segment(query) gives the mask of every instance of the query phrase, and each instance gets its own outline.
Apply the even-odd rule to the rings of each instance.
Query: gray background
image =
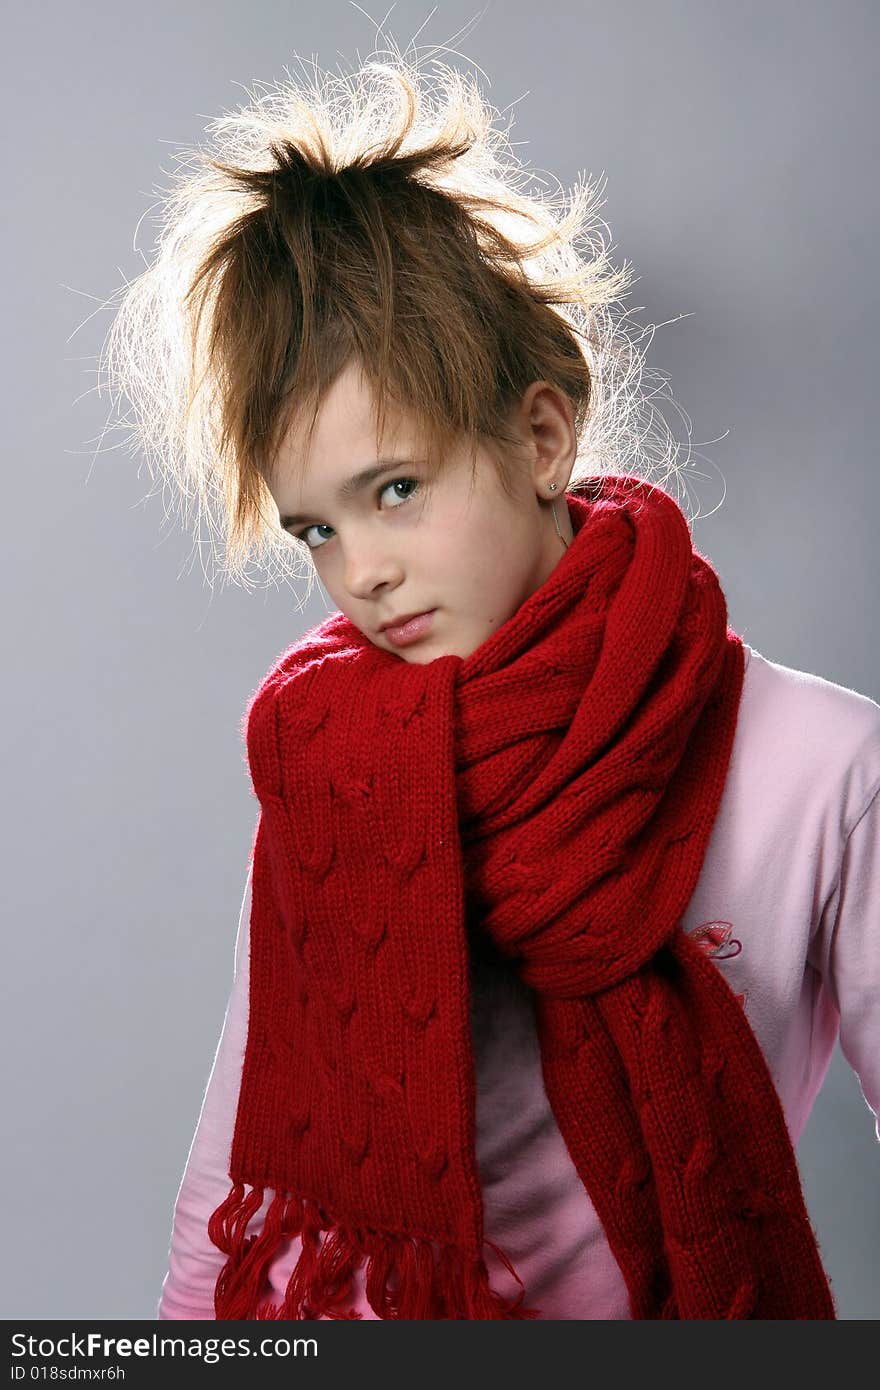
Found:
[[[209,589],[189,538],[170,522],[143,466],[102,432],[110,402],[94,392],[96,357],[111,317],[103,302],[143,265],[133,238],[177,147],[200,139],[207,120],[247,99],[242,85],[279,79],[299,54],[330,69],[353,64],[374,46],[374,25],[352,4],[153,0],[148,6],[95,0],[85,9],[54,2],[15,7],[7,16],[4,255],[4,579],[7,676],[3,684],[5,912],[2,1316],[10,1318],[152,1318],[166,1266],[172,1208],[222,1023],[255,810],[238,725],[248,695],[281,650],[328,610],[319,590],[303,616],[290,592]],[[513,104],[520,156],[571,186],[580,170],[608,176],[604,208],[618,265],[625,255],[640,277],[626,302],[639,322],[661,324],[647,355],[690,418],[699,482],[695,541],[720,572],[734,627],[768,657],[880,698],[876,528],[880,488],[875,462],[878,16],[875,3],[753,3],[498,3],[461,44],[492,82],[485,90],[498,109]],[[857,1081],[839,1050],[798,1150],[808,1203],[844,1319],[880,1316],[880,1153]],[[444,43],[477,14],[477,3],[401,4],[387,21],[396,42]],[[143,222],[136,245],[151,254],[152,224]],[[665,407],[677,439],[687,444],[685,424]]]

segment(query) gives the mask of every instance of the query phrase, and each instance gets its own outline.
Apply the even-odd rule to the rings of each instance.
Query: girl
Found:
[[[608,308],[625,284],[596,245],[576,247],[591,205],[585,193],[565,216],[526,193],[476,88],[448,69],[434,109],[418,74],[399,56],[306,94],[289,86],[214,124],[220,147],[179,179],[156,264],[129,288],[110,337],[110,366],[137,407],[141,437],[222,535],[226,571],[240,579],[250,553],[323,584],[337,610],[280,655],[249,700],[242,727],[258,809],[225,1026],[176,1203],[159,1318],[835,1318],[836,1308],[805,1205],[794,1150],[839,1036],[875,1117],[880,1107],[880,953],[869,935],[880,897],[880,706],[865,696],[766,659],[731,629],[721,585],[671,494],[645,475],[651,432],[636,424],[643,366]]]

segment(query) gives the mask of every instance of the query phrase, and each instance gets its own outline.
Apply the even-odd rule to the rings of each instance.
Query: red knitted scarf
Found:
[[[259,814],[253,848],[249,1028],[230,1164],[231,1191],[209,1220],[210,1240],[228,1256],[214,1290],[217,1319],[353,1317],[353,1271],[363,1265],[367,1300],[381,1319],[503,1319],[541,1315],[490,1288],[475,1147],[475,1078],[469,1017],[468,920],[473,916],[534,992],[545,1087],[556,1121],[626,1280],[633,1318],[818,1319],[837,1317],[802,1194],[795,1154],[766,1062],[741,1006],[715,965],[679,926],[696,884],[725,782],[743,683],[744,655],[712,565],[694,549],[687,521],[671,495],[626,474],[599,479],[588,498],[566,493],[575,536],[546,581],[466,659],[447,654],[421,665],[381,650],[338,611],[283,654],[249,701],[243,725]],[[266,1270],[293,1234],[303,1243],[280,1306],[267,1301]],[[246,1234],[271,1189],[262,1225]]]

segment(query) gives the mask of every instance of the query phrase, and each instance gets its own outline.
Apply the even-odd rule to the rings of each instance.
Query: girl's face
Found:
[[[351,363],[333,383],[318,414],[310,456],[298,481],[291,463],[296,437],[288,437],[278,459],[272,491],[284,528],[307,542],[318,577],[337,607],[372,643],[410,662],[425,664],[442,655],[468,656],[545,581],[566,550],[554,526],[548,482],[557,481],[556,507],[561,533],[570,542],[573,533],[563,494],[575,455],[576,440],[567,399],[546,383],[533,383],[523,397],[518,423],[529,455],[518,473],[513,499],[503,491],[490,455],[479,450],[473,488],[467,452],[450,457],[432,483],[411,451],[412,433],[402,415],[389,413],[382,445],[391,433],[390,445],[377,455],[372,397],[357,365]],[[381,625],[433,609],[426,632],[408,645],[396,647]],[[355,476],[367,470],[371,475],[358,483]]]

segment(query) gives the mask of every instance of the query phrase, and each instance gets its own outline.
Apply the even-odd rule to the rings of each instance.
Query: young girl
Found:
[[[839,1037],[875,1117],[880,1109],[880,951],[870,937],[880,901],[880,706],[865,696],[766,659],[732,631],[720,583],[671,493],[646,478],[651,432],[636,424],[644,369],[608,307],[626,283],[595,245],[578,249],[591,199],[579,196],[566,216],[527,194],[476,87],[445,69],[439,106],[400,55],[309,94],[286,86],[214,125],[220,147],[179,179],[156,264],[130,287],[111,334],[110,366],[137,407],[141,438],[222,534],[226,571],[240,579],[250,554],[321,582],[336,610],[281,654],[248,701],[243,727],[258,814],[239,926],[230,1006],[176,1203],[159,1318],[834,1318],[837,1312],[803,1198],[794,1150]]]

